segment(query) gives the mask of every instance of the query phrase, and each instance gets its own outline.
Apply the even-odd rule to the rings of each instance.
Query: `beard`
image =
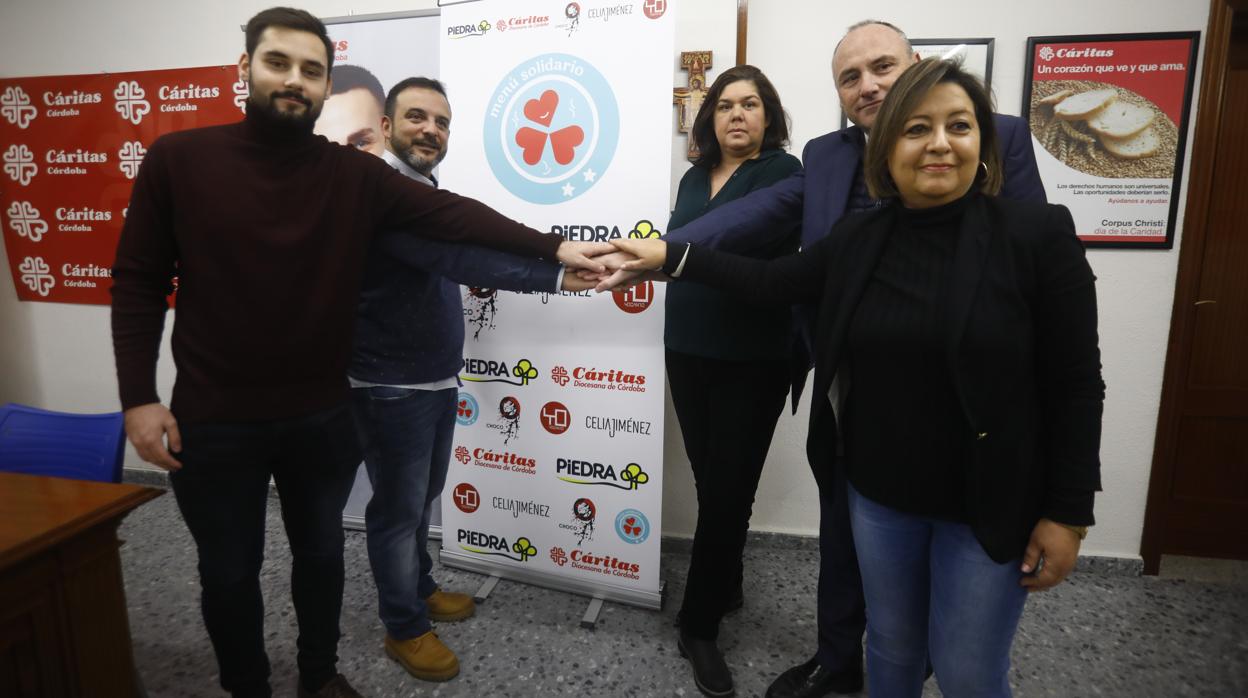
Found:
[[[430,177],[433,170],[444,158],[446,154],[445,146],[429,140],[401,140],[392,136],[390,143],[392,151],[401,160],[414,170],[426,177]],[[422,155],[415,149],[415,145],[425,145],[437,149],[438,153],[433,157],[426,157]]]
[[[276,91],[268,95],[262,102],[259,93],[255,90],[253,85],[249,85],[248,110],[253,110],[264,116],[266,121],[276,127],[289,128],[296,131],[311,131],[321,111],[321,105],[314,105],[312,101],[302,94],[286,91]],[[293,112],[280,108],[277,101],[281,97],[295,100],[303,104],[306,108],[301,112]]]

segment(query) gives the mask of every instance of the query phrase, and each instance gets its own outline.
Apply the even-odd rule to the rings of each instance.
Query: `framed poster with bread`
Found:
[[[1065,205],[1072,212],[1078,236],[1089,247],[1132,248],[1172,248],[1199,38],[1199,32],[1028,37],[1022,116],[1029,121],[1038,165],[1049,201]]]

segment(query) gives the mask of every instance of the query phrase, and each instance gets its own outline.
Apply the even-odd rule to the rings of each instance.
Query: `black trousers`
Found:
[[[203,618],[218,662],[221,686],[235,696],[270,696],[269,664],[264,645],[264,612],[259,579],[263,557],[270,475],[277,485],[285,528],[293,558],[291,590],[299,631],[297,642],[300,677],[306,687],[316,689],[335,676],[344,578],[342,513],[362,457],[350,411],[344,406],[304,417],[255,423],[214,423],[181,425],[183,449],[177,456],[184,466],[169,476],[180,511],[197,545]]]
[[[862,660],[862,641],[866,625],[865,601],[848,510],[847,483],[844,465],[840,464],[819,486],[820,514],[820,572],[818,580],[817,607],[818,649],[815,657],[823,667],[831,671],[842,671],[856,668]]]
[[[742,555],[757,486],[778,418],[784,407],[789,385],[787,360],[728,361],[666,351],[667,374],[674,405],[696,482],[698,515],[691,559],[680,616],[682,631],[696,638],[716,640],[719,624],[735,590],[741,585],[743,576]]]

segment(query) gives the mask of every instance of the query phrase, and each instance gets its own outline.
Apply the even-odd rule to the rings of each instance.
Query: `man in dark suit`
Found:
[[[778,183],[723,206],[664,236],[670,242],[695,242],[735,253],[758,247],[800,220],[803,249],[824,238],[843,216],[876,207],[880,202],[870,199],[863,177],[862,162],[867,137],[890,86],[918,57],[902,31],[889,23],[870,20],[853,25],[835,48],[832,65],[839,101],[852,126],[810,140],[803,152],[804,169]],[[818,591],[818,650],[812,659],[781,674],[768,690],[768,698],[819,696],[860,691],[863,685],[862,640],[865,627],[865,603],[849,525],[843,476],[830,482],[817,467],[821,507],[820,536],[821,564]],[[1045,202],[1027,123],[1018,117],[997,114],[996,119],[1006,177],[1001,197]],[[809,347],[814,325],[809,309],[797,308],[799,336],[793,337],[793,404],[795,409],[812,362]]]

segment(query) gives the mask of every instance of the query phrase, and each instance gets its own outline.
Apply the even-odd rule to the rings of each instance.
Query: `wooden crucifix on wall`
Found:
[[[696,143],[690,136],[694,120],[707,92],[706,72],[712,65],[712,51],[688,51],[681,53],[681,68],[689,71],[688,86],[673,89],[673,103],[678,109],[678,131],[688,138],[687,158],[692,161],[698,157],[699,153]],[[737,0],[736,53],[736,66],[746,63],[746,40],[747,32],[748,0]]]
[[[698,159],[699,151],[695,139],[690,136],[693,123],[707,92],[706,71],[712,65],[712,51],[681,51],[681,67],[689,72],[688,86],[673,89],[673,103],[678,109],[678,131],[688,137],[687,158],[691,161]]]

